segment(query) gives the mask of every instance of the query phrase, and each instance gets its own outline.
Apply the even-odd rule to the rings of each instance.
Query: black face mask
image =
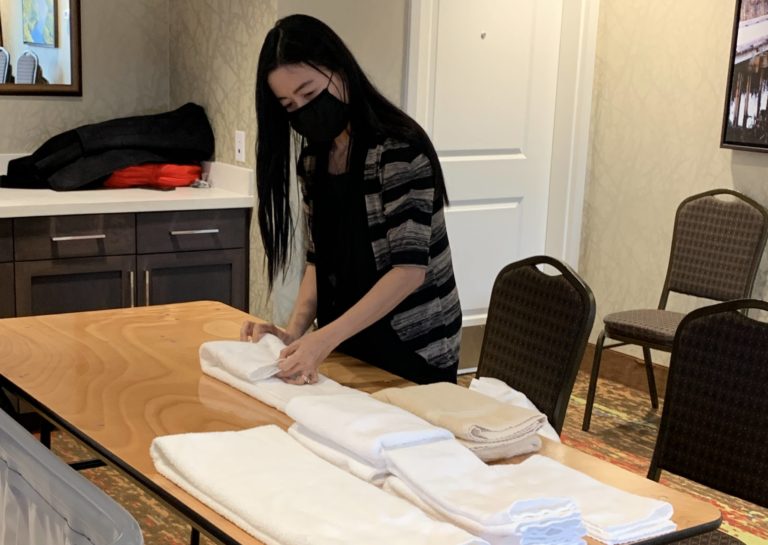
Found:
[[[308,103],[288,114],[289,121],[294,130],[311,142],[330,142],[345,129],[349,121],[349,106],[332,95],[326,88]]]

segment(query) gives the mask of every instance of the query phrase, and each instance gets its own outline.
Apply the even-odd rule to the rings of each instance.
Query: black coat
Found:
[[[23,188],[51,188],[57,190],[72,190],[102,181],[116,170],[130,166],[148,163],[175,163],[182,164],[197,163],[211,158],[214,150],[214,134],[204,110],[200,105],[188,103],[176,110],[160,114],[122,118],[84,126],[56,135],[47,141],[31,155],[9,161],[7,176],[0,177],[0,186]]]

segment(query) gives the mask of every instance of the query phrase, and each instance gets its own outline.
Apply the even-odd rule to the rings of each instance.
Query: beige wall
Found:
[[[246,134],[246,165],[254,168],[256,128],[254,91],[258,55],[266,33],[278,18],[276,0],[169,0],[171,13],[170,36],[171,63],[170,67],[171,103],[174,107],[190,100],[205,107],[216,136],[216,160],[235,164],[234,130],[243,130]],[[257,228],[254,220],[251,235],[250,286],[251,311],[260,316],[271,316],[271,304],[267,296],[263,264],[264,255]]]
[[[735,188],[768,206],[768,155],[720,149],[719,145],[734,8],[733,0],[702,1],[696,0],[602,0],[600,7],[587,194],[585,204],[580,271],[595,293],[599,310],[595,330],[602,326],[599,318],[607,313],[632,308],[656,306],[665,275],[676,205],[686,196],[715,187]],[[768,259],[764,258],[754,295],[768,299]],[[675,299],[681,309],[691,308],[689,302]]]
[[[24,153],[33,151],[48,138],[63,131],[88,123],[118,117],[159,112],[167,109],[169,102],[169,52],[168,33],[169,17],[167,0],[82,0],[81,7],[83,62],[83,96],[71,98],[55,97],[26,97],[0,96],[0,153]]]
[[[331,27],[343,39],[371,80],[383,94],[397,105],[402,104],[406,35],[406,0],[321,0],[278,0],[278,17],[299,13],[310,15],[319,18]]]

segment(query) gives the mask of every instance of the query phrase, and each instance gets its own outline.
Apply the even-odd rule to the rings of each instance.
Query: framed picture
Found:
[[[23,40],[25,44],[53,48],[57,47],[57,0],[22,0],[22,18]]]

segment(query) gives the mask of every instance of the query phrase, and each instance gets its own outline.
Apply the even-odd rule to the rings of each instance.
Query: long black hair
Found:
[[[292,15],[279,20],[267,34],[259,56],[256,83],[257,142],[256,157],[256,172],[258,203],[258,219],[267,262],[268,277],[270,290],[279,271],[284,270],[289,256],[289,241],[293,228],[289,197],[290,191],[291,132],[287,112],[269,87],[267,78],[272,71],[283,65],[304,64],[317,68],[322,67],[340,75],[344,83],[349,105],[351,136],[354,141],[356,136],[373,137],[377,136],[392,137],[416,146],[425,153],[431,162],[435,180],[436,198],[448,202],[441,167],[435,150],[424,130],[411,118],[388,100],[372,85],[346,45],[334,31],[320,20],[306,15]]]

